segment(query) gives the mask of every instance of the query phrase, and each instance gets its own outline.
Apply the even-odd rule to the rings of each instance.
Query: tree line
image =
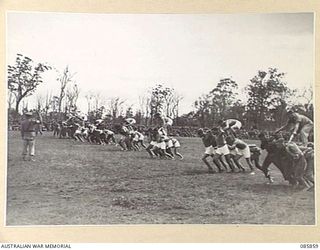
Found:
[[[290,88],[285,80],[285,73],[281,72],[276,67],[258,71],[256,75],[252,77],[241,94],[237,82],[231,78],[223,78],[214,86],[211,91],[200,96],[193,104],[194,109],[186,114],[179,114],[181,102],[183,98],[174,88],[170,88],[163,84],[157,84],[139,97],[135,109],[120,97],[113,97],[106,99],[101,92],[88,92],[84,95],[87,102],[87,114],[80,113],[77,104],[81,90],[74,79],[75,74],[67,66],[61,72],[57,71],[57,80],[60,86],[59,93],[55,95],[49,94],[36,96],[36,110],[42,113],[45,120],[62,120],[73,114],[83,115],[90,121],[98,119],[106,119],[110,121],[120,120],[124,117],[134,117],[139,124],[147,125],[152,124],[153,115],[158,112],[173,119],[176,126],[193,126],[210,127],[220,119],[233,118],[239,119],[250,128],[271,129],[279,126],[285,122],[288,107],[299,108],[302,113],[313,119],[313,90],[311,86],[300,90]],[[18,119],[23,112],[29,107],[24,102],[28,96],[34,95],[38,86],[43,83],[43,72],[55,69],[46,63],[36,63],[31,59],[18,53],[14,65],[8,65],[8,111],[9,119]]]

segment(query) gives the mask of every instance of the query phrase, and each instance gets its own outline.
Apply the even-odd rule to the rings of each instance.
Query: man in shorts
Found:
[[[239,168],[244,171],[244,169],[240,163],[239,160],[243,157],[245,158],[248,165],[251,171],[250,172],[251,176],[255,174],[253,165],[251,161],[251,154],[249,146],[243,141],[237,138],[235,138],[232,136],[228,136],[226,139],[231,155],[231,156],[235,163],[238,167]]]
[[[173,159],[174,157],[167,152],[166,149],[166,141],[165,143],[166,136],[159,134],[158,133],[157,143],[156,145],[159,151],[160,155],[160,157],[164,158],[168,158]]]
[[[217,145],[215,152],[216,153],[214,157],[215,158],[220,159],[218,160],[223,161],[222,157],[224,156],[225,159],[231,171],[231,172],[235,172],[235,167],[231,159],[230,152],[230,151],[226,142],[226,133],[220,125],[219,127],[215,128],[214,129],[214,134],[216,135]]]
[[[112,131],[108,129],[105,129],[103,130],[106,136],[105,141],[106,144],[109,144],[110,142],[110,141],[116,145],[117,145],[115,138],[115,133]]]
[[[156,156],[158,156],[157,147],[156,149],[157,143],[157,141],[158,129],[150,128],[148,130],[149,145],[146,148],[146,150],[152,159],[153,158]]]
[[[213,173],[215,172],[207,160],[208,157],[212,157],[213,159],[214,164],[218,167],[219,172],[223,172],[222,167],[220,162],[219,159],[215,158],[215,151],[214,147],[216,143],[216,140],[214,136],[210,130],[206,132],[205,133],[203,129],[199,129],[198,131],[198,135],[202,140],[203,143],[205,147],[205,150],[202,160],[206,165],[208,167],[209,173]]]
[[[174,155],[179,156],[182,161],[183,157],[178,151],[180,147],[181,146],[179,141],[175,138],[173,137],[168,138],[172,141],[173,147],[172,147],[174,150]]]
[[[134,127],[133,130],[134,130],[133,134],[133,138],[132,141],[133,147],[138,148],[138,150],[140,150],[140,146],[141,146],[146,149],[147,148],[144,143],[144,135],[137,129],[139,128]]]
[[[175,138],[171,137],[167,137],[165,140],[166,144],[166,152],[168,153],[173,157],[175,156],[173,155],[179,156],[182,161],[183,157],[178,151],[178,150],[180,147],[180,142]],[[173,153],[172,151],[173,148]]]

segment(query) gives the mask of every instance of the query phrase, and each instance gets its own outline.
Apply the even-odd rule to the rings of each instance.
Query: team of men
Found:
[[[111,127],[106,125],[102,119],[97,120],[92,124],[83,122],[81,118],[76,116],[72,116],[66,121],[54,124],[54,131],[53,135],[62,138],[73,138],[78,141],[93,143],[104,145],[110,143],[120,147],[124,151],[134,150],[135,151],[140,151],[142,147],[149,153],[150,157],[155,158],[155,157],[172,159],[176,156],[183,160],[183,156],[179,153],[180,143],[177,139],[168,135],[168,126],[172,126],[172,119],[166,117],[162,117],[160,113],[156,113],[154,117],[155,126],[147,130],[140,126],[136,126],[136,122],[134,118],[125,118],[121,124],[117,124]],[[145,134],[149,140],[149,145],[145,146]],[[120,135],[118,141],[116,141],[115,135],[116,133]]]
[[[104,145],[110,143],[120,147],[124,151],[132,150],[139,151],[144,148],[152,158],[159,158],[172,159],[176,156],[183,160],[183,156],[179,153],[180,143],[177,139],[168,135],[168,127],[172,126],[172,119],[163,116],[159,113],[155,113],[154,118],[155,126],[146,130],[136,126],[136,121],[132,118],[127,118],[120,124],[114,126],[113,131],[101,120],[96,120],[94,124],[85,123],[80,117],[73,116],[63,122],[53,124],[54,131],[53,135],[60,138],[69,137],[81,142],[87,141],[93,143]],[[237,132],[242,126],[241,122],[235,119],[219,120],[216,127],[209,129],[199,129],[198,134],[202,141],[205,147],[205,152],[202,158],[210,173],[215,173],[214,169],[208,161],[208,157],[212,158],[214,164],[217,168],[218,172],[245,172],[245,168],[239,160],[243,157],[250,170],[251,175],[255,174],[252,158],[251,146],[237,138]],[[288,123],[277,130],[276,134],[285,129],[291,129],[292,133],[288,142],[285,142],[281,137],[276,140],[272,147],[278,148],[283,148],[287,156],[292,158],[291,169],[288,173],[295,180],[297,184],[309,187],[313,187],[313,146],[309,143],[308,139],[313,127],[313,122],[307,117],[292,110],[288,110]],[[26,118],[21,125],[21,134],[24,142],[23,151],[23,158],[25,161],[28,152],[32,161],[34,161],[35,149],[34,150],[36,128],[41,124],[41,120],[36,120],[32,119],[32,114],[29,112],[25,114]],[[300,135],[303,148],[299,147],[292,140],[296,135]],[[255,161],[255,166],[263,171],[263,167],[259,166],[259,161]],[[144,143],[146,134],[149,141],[148,147]],[[115,133],[120,134],[120,139],[116,142]]]
[[[251,154],[250,150],[249,145],[235,136],[237,130],[241,128],[242,125],[240,121],[233,119],[229,119],[224,121],[222,120],[218,121],[218,126],[210,130],[208,128],[205,132],[203,129],[199,129],[198,134],[202,139],[203,143],[205,147],[205,151],[204,155],[202,159],[207,166],[211,174],[215,172],[212,167],[207,160],[208,156],[213,158],[213,162],[217,167],[219,172],[229,171],[232,172],[236,172],[236,166],[240,171],[245,172],[245,168],[241,165],[240,160],[241,156],[245,158],[247,163],[250,168],[250,174],[255,174],[253,165],[251,161]]]

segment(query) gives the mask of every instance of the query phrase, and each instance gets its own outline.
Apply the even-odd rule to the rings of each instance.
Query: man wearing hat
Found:
[[[38,120],[32,119],[33,115],[32,112],[26,112],[25,115],[25,120],[22,121],[21,126],[21,134],[23,141],[23,150],[22,154],[23,156],[23,160],[27,160],[27,154],[29,153],[31,161],[35,161],[34,157],[35,155],[35,134],[36,126],[37,124],[41,124],[41,117],[39,113],[39,116],[40,120]]]
[[[277,133],[285,129],[289,129],[292,130],[292,134],[290,138],[289,142],[293,139],[295,135],[300,134],[300,139],[301,137],[302,144],[306,146],[308,143],[308,138],[313,128],[313,121],[307,117],[294,111],[293,109],[292,109],[288,111],[288,119],[289,117],[287,124],[286,124],[277,130],[276,133]]]

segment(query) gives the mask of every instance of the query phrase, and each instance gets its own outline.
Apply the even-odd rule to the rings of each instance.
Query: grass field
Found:
[[[37,138],[36,147],[36,162],[26,162],[21,159],[22,142],[18,132],[8,132],[7,196],[7,210],[6,219],[7,225],[86,225],[172,223],[177,224],[185,223],[194,224],[315,224],[315,211],[314,192],[293,190],[282,178],[279,171],[272,165],[271,169],[275,182],[271,185],[267,185],[263,174],[258,169],[255,176],[244,173],[235,173],[209,174],[201,159],[203,148],[200,138],[180,138],[182,146],[180,151],[185,156],[183,160],[170,160],[150,159],[145,151],[137,152],[123,152],[118,148],[110,145],[104,146],[81,143],[68,139],[55,139],[47,132]]]

